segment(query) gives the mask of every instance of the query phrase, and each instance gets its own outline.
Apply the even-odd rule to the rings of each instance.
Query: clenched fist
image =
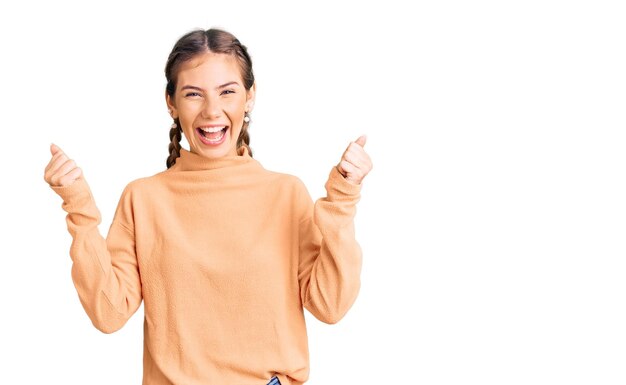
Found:
[[[351,183],[358,185],[362,182],[363,178],[371,171],[373,165],[369,156],[364,150],[363,147],[366,142],[366,136],[362,134],[355,142],[351,142],[343,154],[340,162],[337,166],[338,171],[345,177],[345,179]]]
[[[74,160],[68,158],[66,154],[57,146],[55,144],[51,144],[50,149],[52,157],[45,169],[44,180],[52,186],[67,186],[73,183],[77,179],[82,176],[82,170],[76,166]]]

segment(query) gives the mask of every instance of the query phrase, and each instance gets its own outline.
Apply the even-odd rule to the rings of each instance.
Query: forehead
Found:
[[[208,52],[196,56],[192,59],[184,63],[180,66],[177,78],[178,88],[189,84],[209,88],[223,84],[230,81],[237,81],[241,84],[243,84],[240,71],[239,64],[234,56],[227,54]]]

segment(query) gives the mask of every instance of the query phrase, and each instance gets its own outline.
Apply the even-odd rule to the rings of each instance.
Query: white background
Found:
[[[60,199],[42,179],[51,141],[60,146],[84,170],[102,214],[101,234],[106,234],[123,187],[130,181],[165,169],[170,121],[164,101],[164,65],[175,40],[193,28],[221,27],[233,33],[249,48],[257,81],[257,99],[250,131],[253,154],[266,168],[299,175],[315,199],[323,196],[326,177],[349,143],[363,133],[375,168],[365,179],[356,217],[357,238],[364,251],[361,294],[347,315],[336,325],[324,325],[306,312],[311,354],[310,385],[380,383],[425,384],[626,384],[626,187],[625,116],[626,88],[626,14],[617,1],[437,1],[416,3],[412,9],[395,0],[371,4],[339,2],[171,2],[161,5],[145,2],[21,2],[0,8],[2,145],[2,264],[0,272],[2,383],[141,384],[143,306],[119,332],[106,336],[93,327],[80,304],[70,276],[69,238]]]

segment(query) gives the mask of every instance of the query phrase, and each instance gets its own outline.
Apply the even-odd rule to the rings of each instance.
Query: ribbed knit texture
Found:
[[[63,199],[62,208],[67,212],[66,221],[72,241],[69,253],[73,262],[71,275],[81,303],[94,326],[105,334],[120,330],[144,300],[144,328],[143,385],[199,385],[216,384],[239,385],[265,385],[274,374],[285,385],[305,383],[309,376],[309,353],[303,306],[322,322],[337,323],[356,301],[360,286],[362,251],[355,238],[354,217],[362,186],[350,183],[332,166],[325,187],[328,195],[313,202],[305,185],[298,177],[265,169],[244,147],[238,155],[213,160],[181,148],[181,155],[171,168],[151,176],[132,181],[124,188],[106,239],[98,232],[101,216],[86,179],[81,177],[68,186],[50,186]]]

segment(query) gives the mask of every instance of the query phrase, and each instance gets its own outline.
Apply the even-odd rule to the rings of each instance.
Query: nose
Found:
[[[217,98],[213,99],[208,97],[205,100],[202,110],[202,117],[208,120],[212,120],[220,117],[221,113],[221,107],[219,103],[219,99]]]

